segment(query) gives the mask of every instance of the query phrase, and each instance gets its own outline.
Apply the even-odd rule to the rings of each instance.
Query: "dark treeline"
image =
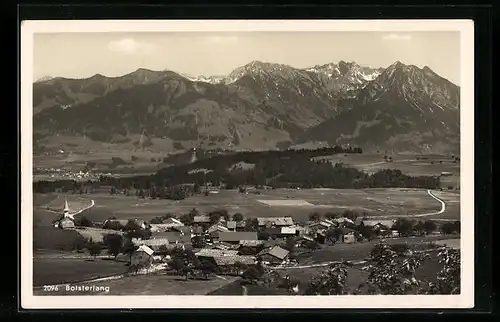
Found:
[[[57,189],[82,193],[88,192],[88,189],[98,189],[104,186],[111,187],[113,191],[125,189],[136,189],[135,195],[141,197],[146,196],[173,199],[183,199],[189,192],[176,187],[183,184],[195,184],[190,192],[199,192],[199,187],[208,183],[214,186],[223,186],[230,189],[246,185],[263,186],[269,186],[273,188],[337,188],[341,189],[356,188],[421,188],[434,189],[439,188],[440,182],[439,177],[427,176],[412,177],[404,174],[399,170],[386,169],[371,175],[352,167],[348,167],[340,163],[333,164],[327,160],[314,160],[313,157],[342,153],[362,153],[360,149],[344,149],[340,147],[311,150],[297,150],[254,152],[242,152],[229,155],[219,155],[192,163],[169,167],[161,170],[156,175],[130,177],[126,178],[100,177],[98,181],[81,184],[70,180],[46,182],[39,181],[34,183],[34,192],[51,192]],[[252,169],[234,168],[234,165],[241,162],[254,165]],[[203,169],[203,171],[192,171],[198,169]],[[148,190],[147,194],[142,190]]]

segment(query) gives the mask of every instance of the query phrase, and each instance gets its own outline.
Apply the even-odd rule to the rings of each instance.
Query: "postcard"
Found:
[[[71,20],[65,21],[24,21],[21,26],[21,190],[21,306],[26,309],[119,308],[474,308],[474,23],[467,20],[164,20]]]

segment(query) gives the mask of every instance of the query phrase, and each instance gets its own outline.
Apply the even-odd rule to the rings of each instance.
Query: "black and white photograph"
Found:
[[[74,21],[27,21],[21,27],[22,204],[21,225],[21,306],[28,308],[221,308],[225,307],[348,308],[473,308],[474,278],[474,119],[473,22],[464,20],[284,21]]]

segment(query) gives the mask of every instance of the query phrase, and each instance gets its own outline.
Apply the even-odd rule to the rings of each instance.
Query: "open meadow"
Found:
[[[420,189],[320,189],[294,190],[279,189],[263,191],[259,194],[245,194],[232,190],[221,190],[219,194],[206,196],[202,195],[196,195],[183,200],[154,200],[104,194],[84,195],[67,195],[70,208],[78,209],[94,200],[96,205],[85,212],[85,216],[93,221],[103,221],[113,216],[119,219],[136,218],[146,220],[168,213],[181,214],[186,213],[195,208],[201,212],[224,208],[232,214],[238,212],[249,218],[272,216],[290,216],[299,221],[304,221],[311,212],[342,212],[346,210],[352,210],[372,216],[390,216],[394,217],[438,212],[441,208],[440,202],[430,196],[426,190]],[[34,210],[35,222],[46,222],[54,219],[55,214],[45,209],[63,208],[65,195],[58,194],[53,197],[38,196],[37,200],[46,200],[44,205],[36,205]],[[432,216],[436,218],[459,219],[459,194],[454,192],[438,191],[436,195],[450,205],[443,214]]]
[[[145,295],[149,296],[156,295],[205,295],[235,281],[238,277],[224,276],[215,276],[207,280],[203,279],[190,279],[186,280],[181,276],[175,276],[159,273],[154,274],[128,276],[122,278],[93,282],[71,283],[72,286],[79,285],[89,285],[109,287],[109,292],[94,293],[90,292],[66,291],[65,287],[60,287],[58,291],[50,292],[44,292],[43,288],[34,287],[34,295],[130,295]]]
[[[98,258],[94,259],[63,258],[59,259],[53,258],[37,258],[36,255],[33,261],[33,285],[38,286],[77,282],[126,273],[128,268],[124,262],[102,259]]]

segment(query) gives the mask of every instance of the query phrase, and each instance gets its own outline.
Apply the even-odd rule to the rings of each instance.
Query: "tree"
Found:
[[[114,219],[110,219],[106,221],[103,226],[104,229],[115,230],[121,230],[124,228],[119,222]]]
[[[409,251],[409,246],[408,244],[400,243],[398,244],[393,244],[390,246],[393,251],[398,255],[403,255],[407,252]]]
[[[170,263],[170,267],[174,270],[180,275],[182,275],[184,270],[186,267],[186,265],[183,259],[174,255]]]
[[[429,234],[433,232],[437,229],[437,226],[435,222],[431,220],[426,220],[423,225],[424,225],[424,229],[427,234]]]
[[[193,217],[189,214],[183,214],[180,218],[179,220],[185,225],[187,226],[191,226],[194,222],[194,217]]]
[[[159,224],[163,223],[163,219],[160,217],[156,217],[152,219],[151,220],[151,224]]]
[[[343,217],[344,217],[349,219],[353,221],[355,221],[357,219],[358,215],[357,213],[351,210],[346,210],[345,212],[344,210]]]
[[[258,233],[257,231],[258,240],[262,240],[266,241],[269,240],[270,236],[269,232],[265,231],[259,231]]]
[[[199,213],[197,209],[196,208],[192,208],[189,213],[188,213],[190,217],[195,218],[193,217],[199,216]]]
[[[328,212],[324,214],[324,217],[327,219],[332,220],[338,217],[338,215],[332,212]]]
[[[175,218],[175,215],[172,213],[167,213],[161,217],[162,221],[171,218]]]
[[[309,215],[309,220],[313,222],[315,222],[319,221],[321,216],[320,215],[318,212],[314,212],[310,214]]]
[[[95,258],[100,254],[102,249],[101,244],[97,243],[91,243],[87,246],[88,248],[89,254]]]
[[[141,230],[141,228],[139,224],[135,220],[129,219],[127,223],[124,227],[124,231],[131,232],[136,232]]]
[[[87,227],[93,227],[93,223],[87,217],[83,216],[81,216],[75,220],[75,224],[76,226]]]
[[[163,244],[158,247],[158,251],[156,251],[160,254],[164,254],[163,255],[167,254],[169,250],[167,245],[165,244]]]
[[[262,270],[257,267],[257,265],[251,265],[243,272],[242,277],[247,281],[251,283],[254,283],[259,280],[258,279],[262,277],[263,273]]]
[[[406,218],[400,218],[398,219],[397,219],[393,226],[394,229],[398,231],[400,235],[404,236],[408,236],[410,233],[413,227],[413,222],[410,220]]]
[[[87,246],[87,241],[82,235],[78,235],[77,239],[76,237],[73,243],[73,249],[74,249],[78,252],[80,252],[86,248]]]
[[[415,229],[419,234],[420,235],[424,235],[425,230],[425,226],[423,221],[418,221],[414,228],[415,228]]]
[[[306,295],[343,295],[347,294],[347,290],[348,268],[347,264],[335,264],[329,266],[325,271],[318,276],[312,279],[305,292]]]
[[[209,260],[203,260],[199,263],[198,268],[202,273],[204,275],[205,279],[208,279],[208,276],[212,274],[216,274],[218,271],[218,267],[216,264]]]
[[[415,277],[415,271],[429,255],[421,253],[415,253],[411,251],[407,251],[399,254],[389,245],[383,242],[374,246],[370,254],[369,264],[362,269],[369,272],[368,279],[358,287],[358,291],[362,288],[366,288],[369,295],[370,294],[394,295],[413,294],[419,293],[419,282]]]
[[[437,282],[433,283],[429,283],[429,287],[428,294],[460,294],[460,251],[458,250],[444,247],[438,254],[439,262],[443,264],[443,268],[438,274],[437,278]]]
[[[116,258],[117,256],[120,252],[122,248],[123,241],[123,237],[121,235],[117,234],[108,234],[103,237],[103,241],[106,246],[108,249],[108,253]]]
[[[195,248],[202,248],[204,247],[206,243],[204,238],[201,236],[194,236],[192,239],[192,247]]]
[[[210,214],[209,212],[210,224],[212,225],[218,223],[220,221],[221,217],[220,213],[216,212],[211,212]]]
[[[251,219],[247,219],[245,222],[245,230],[248,231],[257,231],[259,226],[258,220],[257,218],[253,218]]]
[[[285,245],[283,245],[283,248],[287,249],[290,253],[291,252],[294,250],[296,242],[294,237],[290,236],[289,238],[288,236],[285,242]]]
[[[248,265],[238,261],[234,263],[234,268],[238,273],[239,274],[240,272],[244,272],[248,267]]]
[[[232,221],[240,222],[244,220],[242,219],[244,219],[242,214],[240,213],[235,213],[232,218],[234,220]]]
[[[130,238],[126,238],[122,246],[121,253],[129,256],[129,264],[131,261],[131,257],[133,253],[133,252],[139,247],[135,245]]]
[[[446,235],[453,234],[455,230],[454,224],[451,222],[446,222],[441,226],[441,230],[444,235]]]
[[[320,248],[320,245],[315,241],[307,241],[304,246],[309,249],[311,250],[315,250]]]

